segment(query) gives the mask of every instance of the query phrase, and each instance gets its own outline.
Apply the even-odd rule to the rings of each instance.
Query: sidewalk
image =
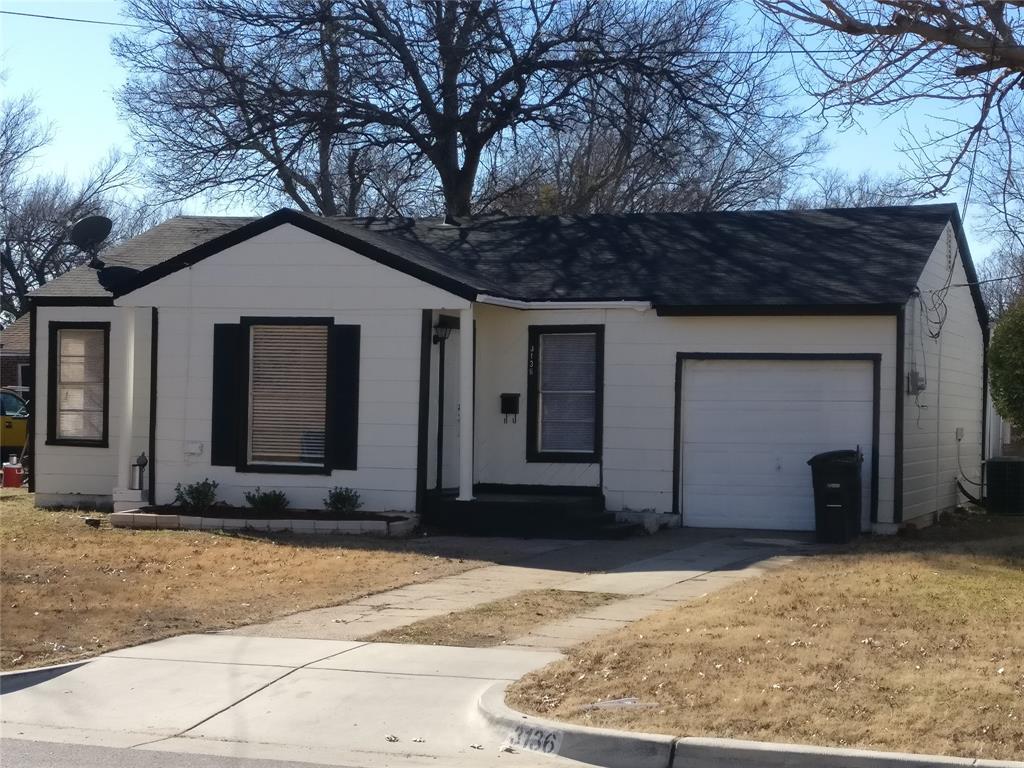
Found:
[[[475,701],[494,681],[510,681],[557,658],[557,654],[528,650],[452,648],[213,635],[187,635],[109,654],[49,681],[3,696],[2,738],[250,758],[263,758],[361,766],[408,765],[550,765],[542,756],[501,752],[500,740],[475,711]]]
[[[673,533],[625,542],[531,542],[533,554],[516,565],[496,565],[231,632],[183,636],[112,653],[2,697],[2,738],[243,758],[265,758],[347,766],[551,766],[576,764],[563,759],[502,749],[509,732],[488,725],[476,703],[491,686],[510,682],[561,657],[560,649],[791,561],[796,546],[719,532]],[[360,637],[540,587],[621,594],[624,599],[539,628],[503,647],[461,648],[360,642]]]

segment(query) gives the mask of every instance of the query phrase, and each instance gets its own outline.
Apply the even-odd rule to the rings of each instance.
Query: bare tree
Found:
[[[481,166],[517,135],[534,129],[565,130],[580,125],[596,78],[631,79],[687,115],[693,127],[742,116],[749,103],[745,89],[751,75],[764,65],[764,57],[735,55],[739,36],[723,4],[707,0],[574,0],[482,0],[478,2],[383,0],[128,0],[127,11],[145,30],[119,38],[114,51],[132,74],[119,98],[140,142],[156,161],[155,182],[182,198],[198,192],[268,196],[283,193],[302,209],[333,215],[370,205],[359,196],[374,185],[335,170],[361,164],[351,156],[375,148],[397,148],[413,168],[422,157],[436,176],[436,187],[449,214],[469,215]]]
[[[1024,23],[1021,3],[990,0],[980,2],[929,0],[756,0],[758,6],[807,52],[804,83],[829,108],[837,109],[844,119],[853,120],[859,107],[872,106],[895,111],[914,101],[927,100],[940,106],[931,126],[914,136],[907,135],[904,147],[913,158],[925,192],[939,194],[962,182],[970,192],[975,184],[1009,232],[1020,241],[1023,197],[1018,176],[1020,160],[1013,154],[1022,136],[1020,112],[1024,74],[1024,48],[1020,41]]]
[[[26,310],[26,295],[32,290],[83,262],[86,258],[68,240],[69,224],[84,216],[102,212],[115,220],[118,228],[107,242],[114,242],[152,225],[153,208],[134,201],[123,194],[132,179],[130,160],[114,152],[98,163],[83,182],[73,183],[63,176],[31,176],[32,155],[47,144],[49,133],[40,121],[31,99],[23,98],[3,103],[0,125],[0,266],[3,275],[0,284],[0,315],[5,322],[10,322]]]
[[[920,196],[912,183],[898,176],[879,176],[866,171],[854,176],[849,175],[838,169],[833,168],[819,171],[786,201],[786,207],[795,209],[868,207],[877,206],[904,205],[915,201]]]
[[[787,107],[787,96],[777,90],[770,70],[759,66],[748,72],[742,97],[745,106],[726,119],[710,113],[695,121],[689,111],[638,79],[597,78],[589,84],[584,119],[560,131],[541,128],[521,133],[517,142],[492,158],[484,173],[480,204],[515,213],[607,213],[682,210],[720,210],[775,206],[813,159],[819,158],[822,147],[816,135],[807,135],[804,121]]]
[[[990,257],[980,264],[978,271],[980,286],[990,316],[996,320],[1011,307],[1024,300],[1024,252],[1015,241],[1007,241],[1002,244]]]

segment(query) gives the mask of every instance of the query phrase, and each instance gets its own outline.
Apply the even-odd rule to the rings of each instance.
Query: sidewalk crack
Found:
[[[192,730],[235,707],[248,699],[265,690],[298,671],[305,669],[313,665],[344,654],[368,645],[368,643],[361,643],[350,648],[329,654],[293,668],[262,685],[245,695],[206,717],[176,733],[128,746],[129,750],[147,746],[183,736]]]

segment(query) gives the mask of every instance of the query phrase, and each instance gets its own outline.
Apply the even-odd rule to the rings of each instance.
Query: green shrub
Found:
[[[327,512],[340,516],[351,515],[361,508],[362,504],[359,493],[353,489],[339,486],[334,488],[329,491],[327,498],[324,499],[324,507]]]
[[[179,483],[175,488],[175,504],[180,505],[187,514],[197,516],[204,516],[216,501],[216,491],[218,482],[207,479],[193,483],[183,486]]]
[[[254,491],[244,493],[244,497],[248,505],[258,514],[272,516],[284,514],[288,508],[289,502],[285,493],[279,490],[262,491],[258,486]]]
[[[1024,429],[1024,300],[1020,300],[1001,316],[993,332],[989,349],[990,382],[993,401],[997,411],[1018,429]]]

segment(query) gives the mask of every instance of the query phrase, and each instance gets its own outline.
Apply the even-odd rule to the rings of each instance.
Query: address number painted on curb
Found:
[[[560,749],[563,735],[561,731],[523,725],[519,725],[512,730],[506,740],[506,745],[515,748],[549,754],[558,754]]]

